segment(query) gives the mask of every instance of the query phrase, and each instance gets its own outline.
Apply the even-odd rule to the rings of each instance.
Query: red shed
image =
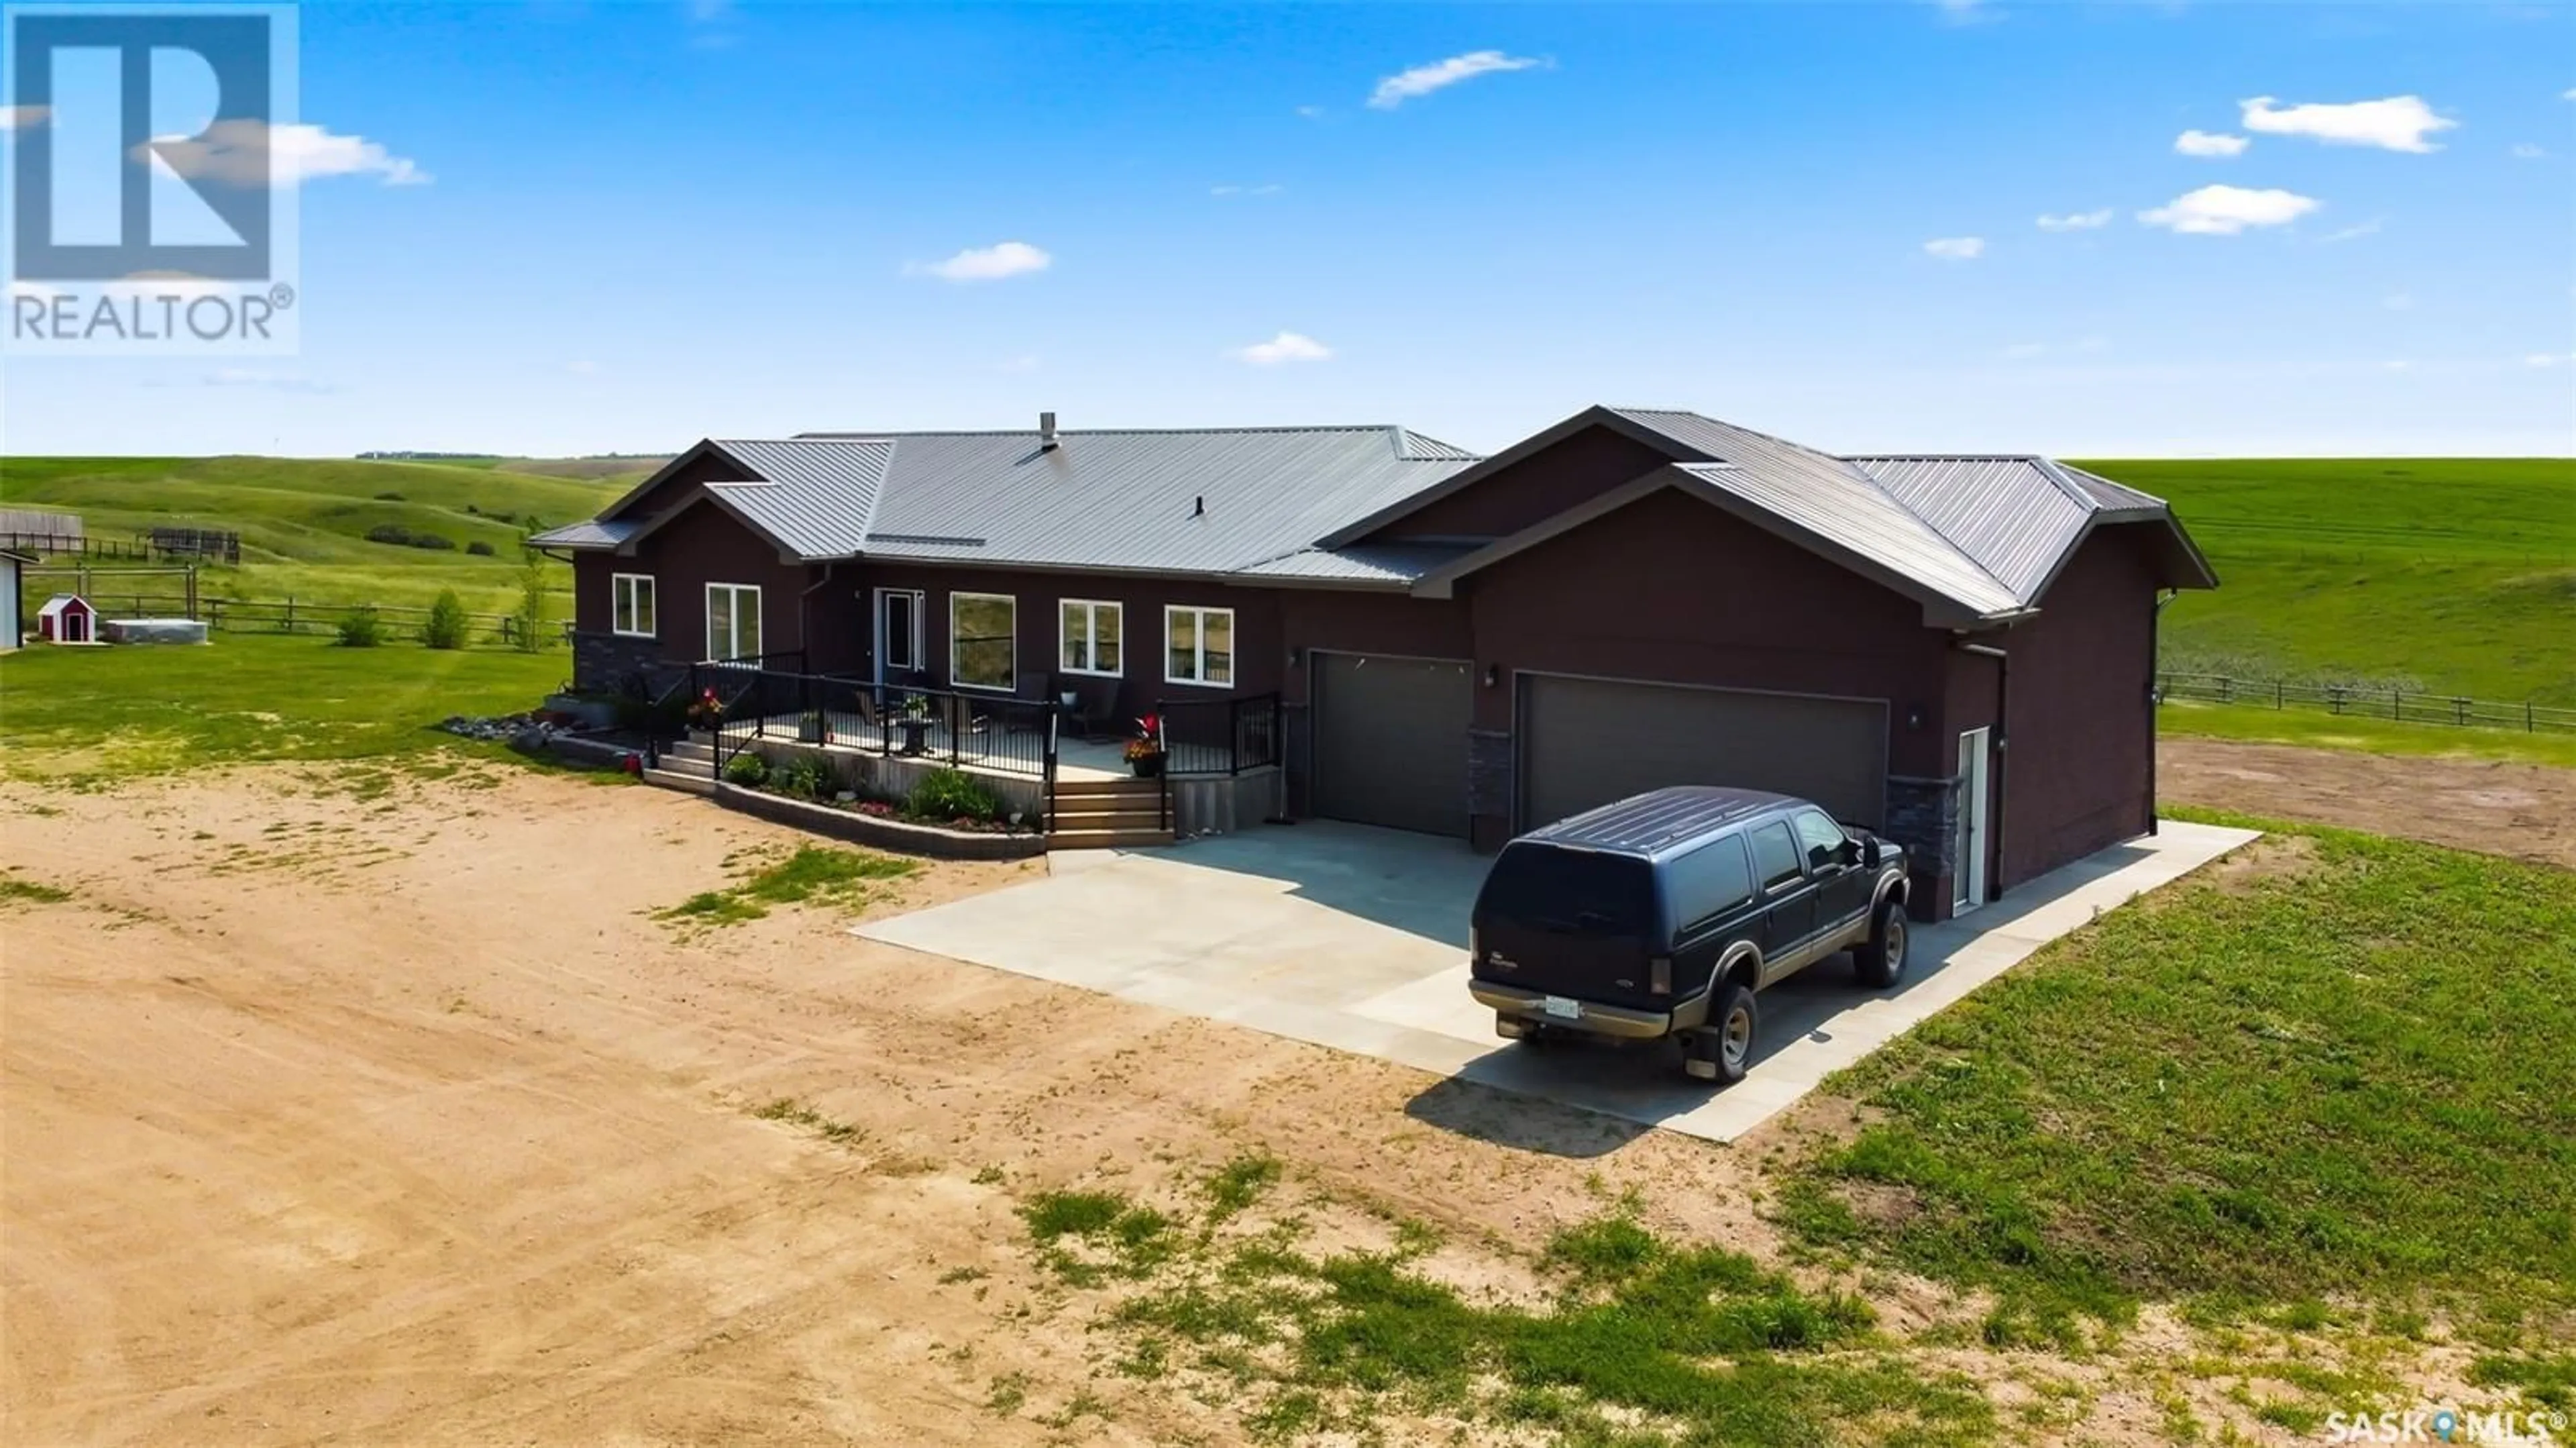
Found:
[[[75,594],[56,594],[43,605],[38,616],[39,636],[42,640],[57,643],[89,643],[95,640],[96,611],[88,601]]]

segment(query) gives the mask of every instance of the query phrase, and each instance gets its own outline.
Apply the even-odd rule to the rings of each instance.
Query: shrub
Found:
[[[1000,802],[989,790],[963,771],[949,768],[934,771],[920,780],[909,797],[908,804],[913,813],[924,818],[944,821],[963,818],[985,823],[997,819],[1002,812]]]
[[[475,540],[467,543],[464,551],[471,556],[489,557],[494,556],[496,551],[490,543],[482,540]]]
[[[458,594],[452,589],[442,591],[432,606],[423,634],[423,640],[429,648],[450,650],[463,648],[467,642],[469,621]]]
[[[821,799],[829,793],[830,777],[816,761],[806,758],[797,758],[784,765],[772,775],[770,788],[777,793],[803,799]]]
[[[547,582],[541,554],[523,544],[524,559],[520,569],[520,601],[512,616],[512,641],[522,652],[536,652],[546,646]]]
[[[379,646],[383,640],[383,629],[377,610],[371,606],[363,606],[353,610],[341,620],[337,627],[337,643],[342,646],[356,648],[369,648]]]
[[[369,541],[399,546],[406,546],[431,550],[452,550],[457,546],[453,540],[437,534],[415,531],[397,523],[386,523],[372,526],[365,535]]]
[[[726,765],[724,775],[726,782],[743,787],[758,788],[768,780],[769,772],[766,761],[756,753],[744,752],[733,757]]]
[[[386,491],[374,495],[378,501],[400,502],[405,501],[404,495],[396,491]]]
[[[470,501],[464,504],[464,511],[470,515],[474,515],[479,514],[479,507],[474,503]]]

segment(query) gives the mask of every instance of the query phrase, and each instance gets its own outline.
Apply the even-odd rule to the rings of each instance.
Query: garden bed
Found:
[[[862,812],[835,804],[817,802],[720,781],[714,787],[713,798],[723,806],[775,822],[855,843],[935,858],[993,860],[1031,858],[1046,852],[1046,838],[1040,833],[955,829]]]

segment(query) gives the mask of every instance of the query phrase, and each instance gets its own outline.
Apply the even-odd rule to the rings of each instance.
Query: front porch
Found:
[[[809,728],[807,713],[790,713],[727,721],[721,731],[727,754],[750,743],[800,744],[820,748],[828,755],[860,755],[903,760],[930,767],[949,766],[974,774],[1016,780],[1043,780],[1047,773],[1048,725],[1042,716],[1024,723],[981,720],[956,729],[945,719],[865,718],[849,711],[819,710],[819,729]],[[1058,732],[1053,739],[1057,780],[1095,782],[1133,778],[1135,773],[1124,757],[1124,740],[1085,740]]]

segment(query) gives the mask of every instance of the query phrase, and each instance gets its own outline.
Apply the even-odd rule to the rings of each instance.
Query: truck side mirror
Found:
[[[1883,853],[1879,842],[1874,836],[1864,841],[1860,848],[1861,862],[1865,868],[1876,869],[1883,863]]]

